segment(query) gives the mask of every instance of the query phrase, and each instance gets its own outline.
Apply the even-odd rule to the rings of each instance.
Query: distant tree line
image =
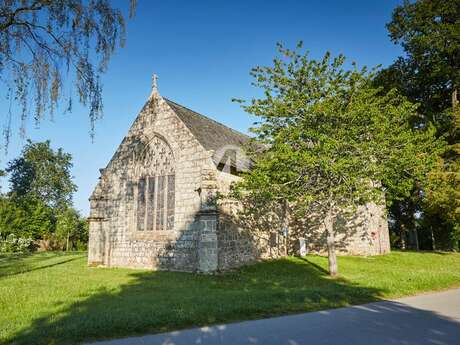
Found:
[[[412,183],[411,193],[404,198],[393,203],[389,209],[389,217],[394,245],[404,249],[438,249],[459,250],[460,240],[460,108],[459,104],[460,94],[460,0],[421,0],[413,2],[406,1],[393,11],[392,20],[387,26],[391,40],[403,47],[405,55],[400,57],[376,77],[375,84],[386,90],[397,89],[410,101],[418,105],[417,113],[409,120],[413,129],[434,126],[436,130],[436,137],[445,140],[447,145],[437,156],[436,165],[429,173],[423,183]]]
[[[72,197],[77,188],[71,175],[72,157],[61,149],[53,150],[50,146],[50,142],[36,142],[28,141],[19,157],[10,161],[2,175],[8,177],[10,188],[8,192],[0,193],[0,239],[3,243],[3,251],[11,251],[29,249],[40,246],[44,249],[58,249],[62,250],[85,249],[88,237],[88,233],[86,221],[73,206]],[[22,248],[19,239],[29,240],[29,248]]]

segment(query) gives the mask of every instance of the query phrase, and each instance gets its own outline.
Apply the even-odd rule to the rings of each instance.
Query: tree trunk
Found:
[[[458,104],[458,91],[456,87],[454,86],[452,94],[452,107],[455,108]]]
[[[434,234],[433,228],[434,227],[430,226],[431,237],[432,245],[432,250],[435,251],[436,249],[435,239]]]
[[[418,233],[417,229],[414,229],[414,233],[415,247],[416,250],[419,251],[419,244]]]
[[[281,249],[280,250],[281,244],[280,235],[277,231],[276,236],[277,253],[278,257],[281,257],[280,251]]]
[[[66,251],[69,251],[69,232],[67,233],[66,244]]]
[[[336,255],[335,248],[335,239],[333,225],[333,212],[331,208],[328,212],[324,222],[326,227],[327,235],[328,260],[329,268],[329,274],[334,277],[338,275],[338,268]]]
[[[288,242],[288,235],[286,232],[285,243],[285,256],[288,256],[289,255],[288,244],[289,240]]]
[[[287,202],[288,201],[284,200],[283,205],[283,231],[285,238],[285,256],[288,256],[289,254],[289,247],[288,249],[289,243],[289,230],[288,211],[288,207]]]
[[[405,250],[406,248],[405,228],[404,224],[401,224],[400,229],[400,236],[401,246],[401,250]]]
[[[409,231],[413,234],[410,237],[411,243],[409,244],[409,248],[412,249],[419,250],[419,245],[417,228],[416,221],[416,206],[413,198],[411,198],[410,200],[409,198],[408,209],[408,216],[410,217],[408,220],[408,224],[409,228],[407,229],[406,233],[407,235]],[[416,193],[415,189],[412,194]],[[406,245],[407,247],[407,242]]]

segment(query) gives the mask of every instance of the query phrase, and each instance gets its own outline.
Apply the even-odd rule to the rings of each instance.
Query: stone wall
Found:
[[[275,257],[275,251],[266,233],[258,233],[250,229],[250,224],[244,222],[241,217],[241,209],[242,205],[234,200],[225,197],[220,200],[218,205],[219,215],[218,244],[218,264],[219,270],[224,270],[236,267],[264,258]],[[219,192],[224,196],[228,194],[230,190],[230,186],[241,179],[237,176],[228,173],[220,171],[217,176]]]
[[[269,207],[264,214],[257,215],[252,219],[245,219],[244,212],[240,212],[248,205],[241,205],[234,201],[225,198],[220,201],[219,208],[220,214],[218,240],[219,256],[219,269],[225,269],[239,266],[245,263],[264,258],[273,258],[285,255],[286,251],[286,240],[282,233],[282,210]],[[390,249],[388,226],[383,206],[378,206],[372,203],[338,215],[334,226],[336,233],[336,248],[338,253],[344,255],[376,255],[388,253]],[[299,238],[305,239],[307,252],[323,255],[327,254],[326,235],[321,215],[311,214],[307,217],[291,214],[289,222],[288,254],[300,255]],[[238,177],[226,173],[220,172],[218,176],[219,184],[219,191],[224,195],[228,192],[232,183],[238,181]],[[266,222],[262,219],[266,216],[269,221]]]
[[[349,210],[336,216],[334,225],[335,239],[337,253],[344,255],[376,255],[385,254],[390,252],[390,246],[388,226],[384,206],[378,206],[372,203],[370,203],[355,210]],[[323,216],[313,214],[303,219],[292,219],[290,223],[292,235],[296,238],[301,237],[305,239],[306,248],[308,252],[323,255],[327,255],[326,238],[326,233],[324,225],[322,222]],[[291,246],[295,251],[299,250],[297,241],[293,239]]]
[[[262,253],[259,247],[259,244],[249,230],[240,226],[237,221],[237,215],[235,211],[238,209],[238,205],[230,201],[224,201],[219,204],[219,215],[218,244],[218,266],[219,270],[223,270],[240,266],[254,261],[262,257]]]

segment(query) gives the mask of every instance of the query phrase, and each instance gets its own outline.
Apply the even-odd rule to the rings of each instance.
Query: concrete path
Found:
[[[204,345],[224,344],[299,345],[303,344],[320,345],[388,345],[396,344],[407,345],[460,345],[460,289],[405,298],[392,301],[377,302],[359,306],[251,321],[160,334],[94,343],[93,345]]]

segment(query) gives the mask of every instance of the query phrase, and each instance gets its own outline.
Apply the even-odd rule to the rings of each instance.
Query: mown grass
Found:
[[[264,317],[280,314],[340,307],[456,286],[460,286],[460,254],[396,252],[389,255],[377,257],[339,257],[340,279],[330,279],[326,273],[327,259],[322,257],[290,258],[263,262],[232,272],[216,275],[204,275],[170,272],[153,272],[142,270],[91,268],[86,267],[86,253],[44,253],[21,256],[16,255],[0,256],[0,343],[13,344],[72,344],[84,341],[171,330],[193,326]]]

